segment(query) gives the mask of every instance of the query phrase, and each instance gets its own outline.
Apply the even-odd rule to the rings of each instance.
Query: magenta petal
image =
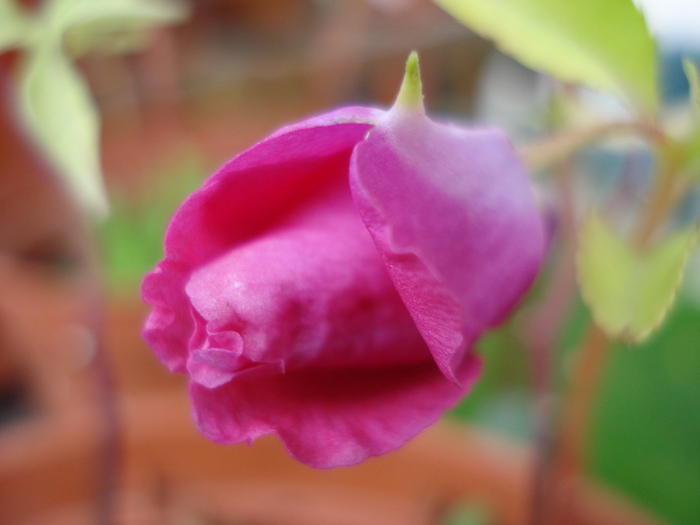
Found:
[[[142,284],[142,299],[153,307],[151,312],[146,321],[143,333],[144,338],[162,361],[173,372],[185,373],[188,356],[187,342],[191,335],[193,328],[193,323],[190,313],[189,301],[183,292],[185,283],[189,276],[184,265],[167,261],[163,261],[151,272],[146,275]]]
[[[187,364],[187,369],[191,379],[195,382],[208,388],[215,388],[230,381],[235,375],[240,366],[238,356],[232,351],[227,348],[206,348],[193,351]]]
[[[217,171],[203,186],[186,200],[174,216],[165,235],[166,259],[183,260],[191,266],[208,260],[237,243],[254,236],[283,218],[291,210],[302,206],[322,186],[328,182],[329,172],[346,177],[347,160],[353,147],[360,141],[381,113],[367,108],[345,108],[282,129],[234,158]],[[337,170],[338,165],[344,166],[342,170]]]
[[[188,359],[188,342],[195,328],[184,286],[194,268],[215,257],[233,245],[258,234],[313,196],[319,185],[325,185],[328,173],[345,178],[348,160],[352,149],[382,112],[368,108],[349,107],[286,127],[231,160],[185,201],[173,218],[168,228],[165,243],[166,259],[146,276],[142,285],[142,299],[154,308],[146,321],[144,337],[162,361],[173,371],[185,373]]]
[[[456,381],[455,369],[484,330],[499,323],[533,281],[543,254],[543,230],[526,174],[505,136],[498,131],[481,129],[459,129],[434,123],[418,112],[405,114],[394,108],[356,148],[351,161],[350,184],[358,209],[382,256],[396,287],[443,373]]]
[[[444,411],[454,405],[473,383],[480,369],[479,361],[473,357],[463,362],[455,371],[461,387],[447,381],[432,361],[421,364],[387,367],[324,369],[313,368],[251,380],[241,378],[212,391],[192,382],[190,390],[194,405],[195,420],[201,432],[212,440],[222,443],[250,442],[262,435],[272,433],[279,435],[293,456],[308,465],[319,468],[354,465],[368,458],[394,450],[428,426],[436,422]]]
[[[226,347],[250,363],[275,364],[286,372],[306,367],[377,366],[431,361],[430,354],[391,281],[368,233],[358,215],[347,188],[341,187],[323,194],[275,228],[256,239],[235,247],[222,256],[195,270],[185,288],[198,317],[206,326],[206,338],[194,337],[190,342],[191,351],[197,352],[206,347]],[[231,339],[235,334],[236,338],[226,345],[224,338]]]

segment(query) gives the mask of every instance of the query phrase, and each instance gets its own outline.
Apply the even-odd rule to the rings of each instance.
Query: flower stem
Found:
[[[588,447],[588,439],[593,410],[610,343],[609,339],[599,327],[591,323],[588,329],[581,347],[576,365],[576,373],[572,380],[569,397],[569,401],[563,414],[562,425],[562,430],[557,448],[558,459],[556,477],[560,480],[567,481],[572,480],[578,476],[582,470],[584,457]]]
[[[104,438],[99,476],[98,524],[103,525],[113,525],[115,518],[115,500],[118,488],[118,474],[120,455],[120,432],[119,417],[117,412],[115,387],[104,344],[104,331],[100,323],[98,334],[98,345],[96,353],[94,366],[100,389],[98,402],[102,411],[104,430]]]
[[[656,178],[650,197],[643,212],[635,238],[636,247],[640,250],[644,250],[652,239],[656,230],[666,219],[678,201],[688,188],[679,179],[680,156],[671,143],[661,149],[658,156],[661,167]]]
[[[600,382],[605,368],[610,342],[604,332],[594,324],[590,323],[579,352],[574,375],[560,421],[559,433],[553,446],[551,462],[544,478],[542,492],[548,496],[548,502],[540,501],[540,509],[534,509],[532,525],[554,525],[576,519],[573,507],[588,450],[591,425]]]
[[[561,214],[561,234],[558,239],[559,252],[551,279],[535,313],[528,322],[529,329],[528,348],[530,356],[532,381],[535,397],[535,437],[536,449],[532,493],[531,525],[541,524],[545,516],[551,485],[551,470],[557,408],[555,394],[555,381],[557,342],[564,319],[568,316],[575,291],[575,245],[576,229],[572,176],[572,162],[569,158],[556,165],[557,175],[556,179],[558,190]]]

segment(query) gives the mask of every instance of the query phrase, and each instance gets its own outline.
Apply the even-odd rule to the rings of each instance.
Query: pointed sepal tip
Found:
[[[412,51],[407,59],[404,78],[394,106],[394,108],[406,111],[417,111],[422,113],[424,110],[423,102],[422,85],[420,72],[418,55],[416,51]]]

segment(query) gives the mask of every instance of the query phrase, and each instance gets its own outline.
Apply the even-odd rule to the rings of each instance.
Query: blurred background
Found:
[[[538,286],[516,317],[478,344],[487,368],[474,391],[440,424],[400,451],[355,467],[323,473],[293,462],[275,439],[264,438],[253,446],[218,447],[199,436],[190,417],[185,378],[167,372],[139,336],[146,311],[139,298],[140,278],[161,259],[163,231],[178,203],[222,163],[286,123],[342,105],[358,104],[387,107],[395,98],[409,51],[420,52],[426,107],[435,118],[502,126],[518,146],[547,133],[551,96],[562,88],[506,57],[426,0],[190,0],[186,19],[150,29],[139,46],[82,53],[75,63],[88,84],[101,117],[102,162],[112,213],[96,225],[82,214],[16,121],[11,74],[2,77],[0,139],[0,524],[368,524],[525,524],[532,462],[533,402],[525,347],[537,336],[533,313]],[[593,508],[618,511],[612,522],[590,512],[579,522],[700,524],[700,287],[700,260],[693,263],[681,298],[662,330],[641,347],[615,349],[597,412],[591,463],[597,489],[590,494]],[[578,193],[613,204],[621,193],[633,200],[649,175],[649,158],[642,144],[587,150],[577,173]],[[680,68],[680,56],[698,52],[692,36],[661,45],[668,110],[683,112],[688,87]],[[565,330],[554,335],[564,357],[577,343],[587,311],[578,299],[564,305]],[[4,69],[11,72],[22,52],[8,51],[1,56]],[[545,176],[533,174],[543,200],[551,191]],[[23,1],[28,13],[41,10],[41,1]],[[591,102],[609,109],[609,100]],[[551,252],[558,257],[556,237]]]

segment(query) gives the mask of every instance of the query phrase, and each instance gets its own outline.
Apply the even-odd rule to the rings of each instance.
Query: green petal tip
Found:
[[[418,55],[416,51],[412,51],[407,59],[404,78],[394,106],[406,110],[423,112],[423,97]]]

